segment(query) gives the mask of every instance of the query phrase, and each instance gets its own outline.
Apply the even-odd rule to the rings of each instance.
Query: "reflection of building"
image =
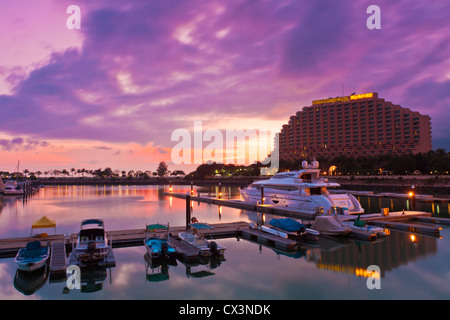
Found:
[[[288,124],[283,125],[280,135],[280,159],[291,160],[309,157],[332,157],[340,155],[355,156],[368,156],[386,153],[401,154],[424,152],[431,150],[431,122],[430,117],[392,103],[378,97],[378,93],[367,93],[313,101],[311,106],[303,107],[303,109],[290,117]]]
[[[399,232],[393,232],[381,242],[362,244],[363,248],[359,247],[353,241],[351,244],[332,251],[321,251],[321,257],[319,261],[316,261],[316,266],[321,269],[354,274],[358,276],[366,276],[367,267],[371,265],[376,265],[380,267],[381,277],[384,277],[385,272],[417,260],[428,255],[435,255],[437,252],[437,239],[432,237],[415,235]]]

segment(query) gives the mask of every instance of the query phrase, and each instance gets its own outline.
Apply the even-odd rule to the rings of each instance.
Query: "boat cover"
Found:
[[[303,224],[295,220],[288,218],[283,218],[279,219],[272,219],[269,223],[273,226],[289,232],[303,232],[307,229],[306,228]]]
[[[190,226],[196,229],[214,229],[213,227],[205,223],[191,223]]]
[[[147,229],[150,230],[168,229],[168,227],[164,225],[158,224],[154,224],[150,225],[147,225]]]
[[[311,228],[320,232],[335,233],[343,232],[347,232],[351,231],[351,229],[343,225],[339,219],[335,216],[318,216],[313,223],[311,227]]]

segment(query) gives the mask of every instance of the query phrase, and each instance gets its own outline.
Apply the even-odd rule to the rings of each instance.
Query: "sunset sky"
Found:
[[[192,168],[171,163],[171,150],[179,142],[170,140],[174,130],[182,128],[193,131],[194,121],[202,121],[203,129],[230,129],[279,131],[292,115],[313,100],[354,93],[377,92],[381,98],[430,116],[432,120],[433,148],[450,149],[449,125],[450,121],[450,0],[421,1],[275,0],[228,0],[224,1],[170,0],[1,0],[0,9],[0,171],[13,171],[20,159],[21,169],[40,170],[80,168],[93,169],[109,167],[122,170],[155,170],[159,161],[166,160],[170,170]],[[373,3],[381,8],[381,29],[367,29],[366,22],[370,15],[365,10]],[[71,4],[81,8],[81,29],[69,29],[66,23],[71,14],[65,11]]]

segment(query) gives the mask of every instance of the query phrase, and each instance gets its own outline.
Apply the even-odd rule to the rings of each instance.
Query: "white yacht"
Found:
[[[17,182],[12,180],[10,181],[6,181],[6,183],[5,184],[1,183],[0,186],[1,190],[2,188],[3,190],[4,195],[23,195],[23,190]]]
[[[365,213],[359,202],[353,195],[341,193],[331,194],[327,188],[341,186],[337,183],[328,182],[328,179],[320,177],[319,162],[314,160],[310,165],[307,161],[302,161],[302,170],[278,173],[269,179],[255,182],[250,185],[246,188],[239,189],[242,196],[246,202],[257,204],[261,204],[261,195],[263,194],[263,203],[268,204],[292,208],[307,212],[317,212],[317,210],[323,211],[324,214],[335,212],[345,214],[352,214]]]

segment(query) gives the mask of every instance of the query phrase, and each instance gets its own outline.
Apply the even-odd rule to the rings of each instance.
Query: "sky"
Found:
[[[172,150],[183,140],[172,139],[175,132],[191,133],[192,147],[204,148],[211,142],[201,133],[222,131],[226,140],[226,130],[237,130],[275,133],[299,110],[317,99],[367,92],[378,92],[380,97],[431,117],[433,148],[450,149],[449,124],[450,118],[450,2],[446,0],[418,1],[405,0],[343,1],[323,0],[204,0],[1,0],[0,5],[0,171],[13,171],[20,159],[20,170],[84,169],[155,170],[160,161],[167,161],[170,170],[182,169],[189,171],[199,165],[194,160],[186,164],[174,163]],[[368,29],[367,22],[374,12],[366,10],[371,4],[379,7],[380,29]],[[194,144],[194,124],[201,122],[200,144]],[[68,8],[73,5],[81,9],[78,17]],[[74,21],[80,21],[79,28],[73,28]]]

